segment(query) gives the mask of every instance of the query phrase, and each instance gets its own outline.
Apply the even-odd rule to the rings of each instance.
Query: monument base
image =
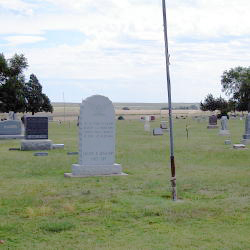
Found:
[[[250,139],[243,139],[242,138],[241,143],[247,145],[245,144],[250,144]]]
[[[64,177],[69,178],[79,178],[94,177],[103,177],[108,176],[106,177],[113,176],[127,176],[128,174],[122,172],[121,174],[117,174],[101,175],[74,175],[71,173],[64,173]]]
[[[209,125],[208,124],[207,129],[217,129],[218,127],[218,125]]]
[[[40,150],[51,150],[52,148],[52,141],[50,140],[22,140],[21,143],[21,150],[23,151]]]
[[[4,140],[5,138],[5,140],[14,139],[24,139],[25,136],[23,135],[0,135],[0,140]]]
[[[230,135],[230,131],[228,130],[220,130],[219,135],[222,136],[226,136]]]
[[[127,175],[123,173],[122,172],[122,168],[120,164],[116,164],[116,163],[112,165],[91,165],[91,166],[75,164],[72,165],[72,173],[65,173],[64,176],[67,177],[80,177],[99,176],[108,176]]]

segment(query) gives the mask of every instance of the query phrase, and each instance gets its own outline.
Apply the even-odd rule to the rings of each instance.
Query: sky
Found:
[[[112,102],[167,102],[167,86],[165,64],[163,25],[161,0],[10,0],[0,0],[0,53],[4,54],[6,58],[11,58],[15,53],[24,54],[28,61],[29,67],[25,74],[28,81],[30,73],[35,73],[43,87],[43,92],[47,94],[52,102],[63,102],[63,95],[66,102],[80,102],[87,97],[96,94],[106,95]],[[166,0],[170,62],[170,71],[173,102],[200,102],[208,93],[212,93],[215,97],[222,95],[220,80],[223,72],[237,66],[249,67],[250,57],[250,0]]]

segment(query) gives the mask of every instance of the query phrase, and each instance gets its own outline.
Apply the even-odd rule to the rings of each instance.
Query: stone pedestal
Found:
[[[241,143],[246,145],[249,144],[250,144],[250,139],[243,139],[242,138]]]
[[[0,135],[0,140],[2,140],[7,139],[5,140],[14,139],[24,139],[24,135]]]
[[[52,149],[64,149],[64,144],[52,144]]]
[[[228,130],[220,130],[219,135],[222,136],[229,136],[230,135],[230,131]]]
[[[39,150],[51,150],[52,148],[52,141],[50,140],[22,140],[21,143],[21,149],[22,151]]]
[[[72,173],[65,173],[65,177],[83,177],[94,176],[113,175],[122,175],[122,168],[120,164],[106,165],[97,165],[85,166],[77,164],[73,164],[72,167]]]
[[[218,125],[208,125],[207,128],[210,129],[217,129],[218,127]]]

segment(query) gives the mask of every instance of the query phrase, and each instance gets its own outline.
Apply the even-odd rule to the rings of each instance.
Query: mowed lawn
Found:
[[[0,142],[0,239],[5,242],[0,245],[0,249],[192,249],[250,249],[250,149],[242,150],[234,150],[231,145],[225,145],[224,141],[227,137],[218,136],[218,129],[207,130],[207,122],[189,121],[189,137],[187,141],[186,130],[187,120],[174,120],[175,153],[178,195],[180,202],[171,202],[169,158],[169,135],[155,136],[143,131],[143,123],[136,120],[117,121],[116,162],[122,164],[123,170],[129,176],[112,177],[64,178],[64,172],[71,172],[71,165],[78,162],[76,155],[66,155],[71,151],[78,151],[78,128],[74,122],[59,125],[55,122],[49,124],[49,137],[55,143],[65,143],[65,149],[49,151],[49,157],[35,157],[32,152],[9,151],[9,147],[20,147],[20,141],[10,140]],[[229,120],[232,143],[239,143],[244,131],[244,121]],[[151,123],[152,128],[159,126],[159,120]]]

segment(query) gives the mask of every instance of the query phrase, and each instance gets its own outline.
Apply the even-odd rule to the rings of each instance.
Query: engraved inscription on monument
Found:
[[[25,139],[48,139],[48,117],[25,117]]]
[[[115,163],[115,111],[112,102],[106,97],[98,95],[90,97],[83,101],[80,108],[79,129],[79,160],[78,164],[72,164],[72,175],[71,177],[84,176],[105,175],[122,174],[121,169],[121,165]],[[69,176],[70,174],[65,174],[65,176]]]

